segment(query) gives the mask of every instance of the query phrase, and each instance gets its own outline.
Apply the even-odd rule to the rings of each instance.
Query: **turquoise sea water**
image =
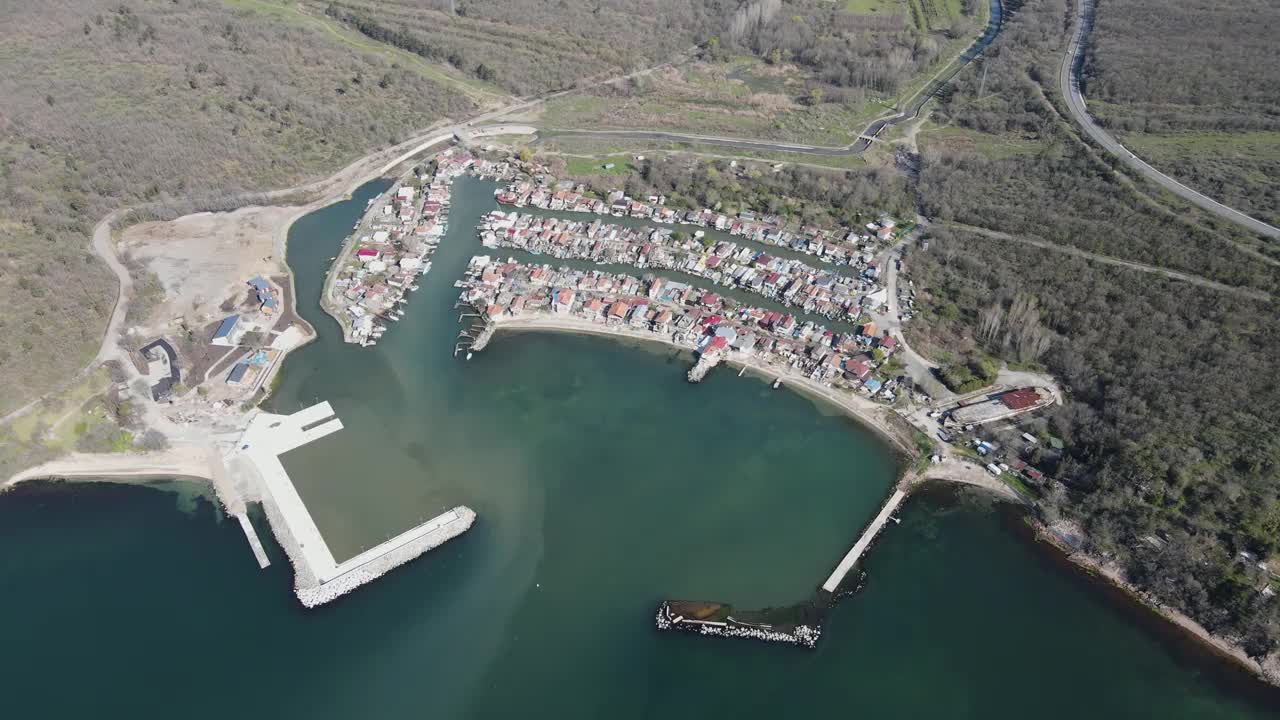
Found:
[[[820,584],[895,479],[894,459],[867,431],[788,392],[722,371],[695,387],[683,382],[688,357],[598,338],[533,334],[502,335],[469,363],[451,356],[457,321],[452,283],[475,250],[474,219],[492,206],[491,185],[463,178],[456,187],[451,229],[409,311],[375,349],[347,347],[315,304],[326,264],[377,185],[366,186],[350,201],[303,218],[290,233],[290,262],[298,274],[300,311],[321,330],[321,339],[290,357],[274,405],[281,411],[326,398],[347,428],[284,459],[337,556],[348,556],[446,507],[465,502],[480,514],[471,532],[329,606],[306,612],[292,598],[288,564],[272,544],[273,567],[259,572],[239,530],[208,505],[154,489],[122,486],[33,484],[0,496],[1,717],[616,718],[794,717],[803,714],[866,718],[1135,717],[1258,718],[1276,716],[1269,697],[1169,642],[1097,589],[1049,561],[984,502],[913,498],[870,556],[868,586],[836,609],[818,651],[656,632],[651,615],[662,597],[713,599],[749,606],[795,602]]]

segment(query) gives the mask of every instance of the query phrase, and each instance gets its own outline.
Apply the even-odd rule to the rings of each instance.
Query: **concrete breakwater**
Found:
[[[325,581],[316,578],[314,582],[296,582],[304,576],[296,573],[295,593],[303,605],[310,608],[332,601],[344,595],[460,535],[470,528],[475,519],[475,513],[468,507],[458,506],[339,565]]]
[[[823,591],[834,593],[841,585],[845,577],[863,555],[903,501],[907,496],[907,491],[900,487],[893,492],[875,517],[849,551],[843,558],[822,586]]]
[[[277,540],[286,553],[294,569],[295,594],[304,606],[313,607],[329,602],[371,581],[466,531],[474,523],[475,513],[465,506],[456,507],[340,563],[336,560],[279,459],[279,455],[343,429],[328,403],[324,402],[290,415],[257,413],[226,459],[228,470],[260,490],[264,511]]]

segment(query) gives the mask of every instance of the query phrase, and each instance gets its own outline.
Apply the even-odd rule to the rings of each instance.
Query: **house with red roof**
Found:
[[[852,359],[846,361],[844,365],[846,379],[862,381],[871,374],[871,367],[862,360]]]
[[[613,323],[620,323],[624,321],[629,310],[630,306],[625,301],[617,300],[609,308],[607,315],[608,322]]]
[[[553,304],[553,311],[563,315],[569,313],[573,304],[575,297],[574,293],[571,289],[566,288],[557,290]]]

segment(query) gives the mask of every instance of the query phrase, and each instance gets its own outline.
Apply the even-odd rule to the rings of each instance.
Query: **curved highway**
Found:
[[[570,137],[681,142],[737,148],[828,156],[849,156],[863,153],[885,128],[915,119],[924,105],[931,99],[957,74],[990,45],[998,35],[1002,26],[1003,8],[1001,0],[990,0],[989,22],[983,34],[967,49],[928,82],[924,87],[909,98],[904,109],[896,115],[873,120],[859,135],[858,139],[849,145],[841,147],[816,146],[765,140],[724,137],[660,131],[560,129],[547,129],[558,137]]]
[[[1070,113],[1096,143],[1155,183],[1209,212],[1267,237],[1280,239],[1280,229],[1216,201],[1166,175],[1136,156],[1096,123],[1088,113],[1079,83],[1085,40],[1092,26],[1093,0],[1078,0],[1074,34],[1070,47],[1061,64],[1059,75],[1060,88]]]

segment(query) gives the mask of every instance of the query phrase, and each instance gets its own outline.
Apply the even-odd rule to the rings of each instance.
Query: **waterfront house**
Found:
[[[856,359],[845,360],[844,366],[844,370],[846,378],[852,380],[861,381],[867,378],[871,372],[871,367],[864,361]]]
[[[599,318],[604,311],[605,305],[601,299],[597,298],[593,298],[583,304],[583,313],[588,319],[595,320]]]
[[[575,297],[574,293],[571,289],[565,288],[557,291],[552,307],[554,312],[564,315],[569,313],[572,307]]]
[[[655,332],[666,334],[669,330],[673,315],[671,311],[667,310],[662,310],[655,318],[653,324],[653,328]]]
[[[610,324],[621,324],[625,319],[629,310],[629,306],[625,301],[617,300],[609,307],[607,319]]]

